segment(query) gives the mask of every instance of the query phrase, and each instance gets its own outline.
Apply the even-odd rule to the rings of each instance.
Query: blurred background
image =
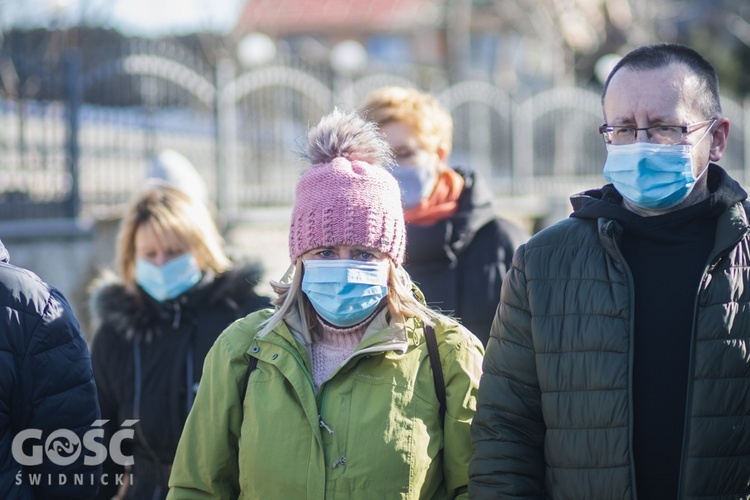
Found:
[[[287,266],[287,231],[296,180],[302,166],[296,154],[305,142],[306,130],[334,107],[355,109],[372,89],[391,84],[413,87],[434,93],[451,112],[455,122],[454,150],[448,164],[473,168],[492,184],[499,213],[536,231],[568,215],[570,194],[604,183],[601,173],[606,151],[596,129],[601,123],[600,97],[603,80],[619,57],[640,44],[675,41],[695,47],[715,65],[720,77],[724,112],[732,124],[728,150],[720,164],[742,183],[750,182],[750,99],[750,4],[743,0],[163,0],[0,0],[0,237],[11,253],[11,263],[31,269],[67,294],[86,330],[86,286],[99,269],[112,264],[117,226],[125,205],[153,168],[155,158],[166,149],[178,153],[199,174],[234,256],[263,261],[269,279],[278,279]]]

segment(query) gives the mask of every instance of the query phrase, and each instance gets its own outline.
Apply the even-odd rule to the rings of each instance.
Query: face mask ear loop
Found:
[[[701,137],[692,147],[694,147],[698,145],[705,137],[709,135],[709,131],[710,132],[712,133],[712,129],[713,127],[716,123],[717,119],[713,119],[713,122],[709,125],[704,133]]]
[[[707,129],[701,137],[695,144],[691,146],[691,150],[697,146],[706,136],[708,136],[716,122],[716,118],[714,120],[707,128]],[[695,185],[697,182],[707,171],[710,164],[710,157],[706,164],[699,174],[695,179]]]
[[[710,164],[710,159],[709,159],[706,164],[705,166],[699,174],[695,179],[694,185],[698,184],[697,183],[708,170],[708,168]]]
[[[296,267],[295,264],[291,264],[286,271],[280,280],[280,283],[285,284],[291,283],[294,272]]]

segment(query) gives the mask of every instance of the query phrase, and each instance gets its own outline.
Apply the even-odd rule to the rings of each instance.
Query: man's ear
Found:
[[[711,146],[709,156],[710,161],[714,162],[718,162],[721,158],[726,148],[730,125],[729,120],[725,118],[718,119],[712,134],[711,141]]]

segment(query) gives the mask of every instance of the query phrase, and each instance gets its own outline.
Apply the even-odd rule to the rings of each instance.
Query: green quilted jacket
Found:
[[[506,278],[485,359],[476,414],[472,425],[473,455],[470,467],[470,498],[636,499],[636,492],[632,450],[632,396],[631,392],[633,291],[631,275],[618,247],[619,222],[606,219],[569,218],[537,234],[516,252],[513,267]],[[750,498],[750,242],[747,206],[736,202],[719,218],[712,251],[695,301],[687,411],[680,484],[680,499],[727,499]],[[722,180],[740,189],[725,173]]]

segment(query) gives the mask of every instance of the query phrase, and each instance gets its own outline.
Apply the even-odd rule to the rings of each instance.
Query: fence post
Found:
[[[77,218],[80,212],[79,169],[80,152],[79,141],[80,119],[80,111],[83,98],[83,92],[80,54],[75,50],[68,50],[63,60],[65,71],[66,86],[68,103],[66,108],[68,113],[66,155],[68,169],[70,176],[70,191],[65,215],[70,218]]]
[[[216,203],[218,211],[227,223],[236,217],[239,208],[239,204],[237,196],[239,179],[237,175],[237,150],[236,137],[237,131],[236,108],[236,100],[234,92],[235,68],[233,62],[228,58],[221,58],[217,66],[216,75],[216,105],[215,103],[217,182]]]
[[[512,132],[513,158],[511,193],[516,196],[532,194],[534,190],[534,137],[533,114],[533,99],[530,98],[519,104],[514,101],[511,114],[513,123]]]

